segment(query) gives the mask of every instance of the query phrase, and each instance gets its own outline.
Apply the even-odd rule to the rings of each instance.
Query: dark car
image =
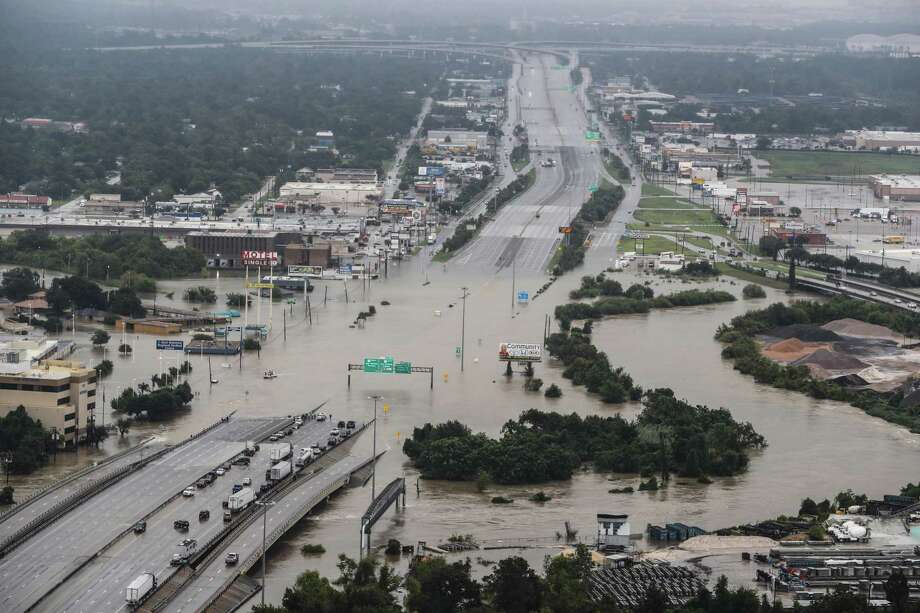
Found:
[[[338,429],[344,429],[346,426],[346,422],[344,421],[338,421],[337,426]]]
[[[199,513],[198,517],[199,521],[205,521],[209,520],[210,516],[210,511],[208,510],[200,510]]]
[[[174,529],[181,531],[188,531],[189,527],[189,522],[186,520],[174,520]]]
[[[146,532],[146,525],[147,527],[146,521],[141,520],[137,522],[133,527],[133,531],[138,534]]]
[[[346,428],[354,430],[356,426],[356,424],[354,420],[348,420],[346,424]]]

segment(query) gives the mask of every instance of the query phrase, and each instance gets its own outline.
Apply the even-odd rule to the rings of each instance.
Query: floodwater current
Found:
[[[299,413],[327,401],[323,410],[337,418],[373,416],[372,394],[384,397],[378,407],[377,449],[388,449],[378,466],[377,490],[397,476],[407,477],[406,509],[388,512],[373,529],[374,546],[388,541],[440,543],[453,533],[469,533],[490,543],[551,542],[567,521],[585,537],[593,536],[596,512],[630,514],[633,532],[643,532],[646,524],[676,521],[713,529],[794,512],[803,497],[825,498],[847,488],[877,496],[894,492],[916,476],[920,460],[920,437],[845,405],[758,385],[723,361],[713,334],[718,325],[749,309],[789,298],[783,292],[767,288],[767,299],[743,300],[740,284],[726,280],[705,284],[733,292],[740,299],[733,303],[607,319],[594,325],[594,342],[643,387],[668,387],[693,403],[729,408],[737,419],[750,421],[770,446],[753,454],[748,472],[733,478],[716,478],[709,486],[676,478],[660,492],[612,495],[608,489],[639,484],[637,475],[610,475],[584,471],[569,481],[530,487],[491,487],[480,493],[472,483],[421,482],[401,451],[401,442],[423,423],[457,419],[476,430],[497,436],[503,423],[531,407],[566,412],[635,415],[638,404],[606,405],[561,377],[561,368],[551,360],[537,366],[537,376],[562,388],[563,398],[553,400],[523,390],[520,374],[506,380],[496,354],[499,341],[542,342],[544,317],[577,285],[580,274],[599,271],[606,254],[591,253],[588,268],[561,278],[539,297],[533,297],[546,278],[515,278],[514,289],[530,291],[531,304],[513,306],[511,269],[489,273],[452,264],[427,264],[420,258],[390,265],[389,276],[364,287],[360,281],[349,281],[347,303],[344,282],[319,282],[311,297],[313,323],[309,325],[301,296],[291,305],[276,303],[271,310],[272,330],[259,355],[247,352],[240,371],[238,357],[210,359],[217,384],[209,387],[207,358],[192,356],[191,386],[198,394],[189,412],[168,423],[136,425],[126,440],[109,439],[101,452],[59,453],[54,464],[30,477],[12,479],[19,495],[46,484],[84,463],[152,434],[176,442],[233,410],[243,416]],[[370,500],[369,487],[346,490],[316,512],[270,550],[267,600],[277,601],[300,572],[311,567],[334,576],[338,553],[357,556],[359,519]],[[147,379],[165,363],[174,365],[175,355],[154,350],[154,336],[128,336],[135,351],[131,358],[114,357],[115,372],[104,384],[109,401],[123,387]],[[354,373],[348,389],[346,364],[385,355],[435,369],[433,391],[425,374],[402,375]],[[235,276],[200,280],[161,282],[158,304],[182,305],[182,288],[205,284],[216,290],[222,303],[225,292],[242,291],[243,280]],[[89,331],[78,326],[76,359],[97,363],[102,352],[88,347]],[[457,348],[461,343],[462,289],[469,287],[465,319],[465,359],[462,373]],[[327,554],[303,558],[301,543],[323,543]],[[687,289],[687,285],[651,280],[657,293]],[[371,303],[377,307],[363,329],[351,325]],[[542,488],[553,500],[542,504],[526,501],[529,494]],[[536,565],[548,551],[539,548],[523,553]],[[511,505],[491,505],[489,499],[499,494],[516,499]],[[368,432],[356,448],[370,452],[372,438]],[[635,277],[626,271],[615,276],[626,286]],[[273,381],[261,378],[267,368],[279,374]],[[269,320],[267,301],[261,308],[262,322]],[[256,307],[249,309],[249,323],[256,322]],[[122,339],[113,332],[112,349]],[[512,554],[499,549],[492,557]]]

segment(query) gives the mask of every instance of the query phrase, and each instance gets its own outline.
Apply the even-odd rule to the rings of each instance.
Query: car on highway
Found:
[[[217,476],[223,476],[226,472],[222,467],[220,468],[218,468],[215,472]]]
[[[142,520],[134,524],[133,529],[134,533],[138,534],[146,532],[146,521]]]
[[[178,567],[188,563],[188,557],[182,554],[177,553],[172,556],[170,561],[170,565],[174,567]]]
[[[195,489],[188,487],[182,491],[182,496],[185,497],[193,497],[195,494]]]
[[[225,560],[226,565],[230,566],[235,565],[239,562],[239,554],[235,552],[231,552],[226,555]]]
[[[246,477],[242,480],[242,484],[245,486],[249,486],[252,484],[252,480],[251,477]]]
[[[326,415],[323,413],[318,413],[316,416],[316,421],[321,422],[326,421]]]
[[[174,529],[181,531],[188,531],[189,527],[189,522],[186,520],[174,520]]]
[[[870,291],[870,296],[876,297],[878,295],[877,292],[873,291]]]
[[[901,304],[902,302],[902,300],[898,298],[896,298],[893,300],[895,304]]]
[[[348,420],[346,423],[346,428],[351,430],[355,429],[356,425],[354,420]]]
[[[206,509],[202,510],[200,510],[199,513],[198,517],[199,521],[205,521],[209,520],[210,516],[210,511]]]

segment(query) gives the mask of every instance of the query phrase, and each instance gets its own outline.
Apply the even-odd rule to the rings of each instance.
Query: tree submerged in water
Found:
[[[704,475],[729,476],[745,471],[749,461],[747,451],[766,446],[764,438],[748,423],[735,421],[728,410],[695,406],[676,398],[670,389],[655,389],[643,396],[644,407],[635,420],[629,421],[619,416],[610,417],[569,415],[532,409],[522,413],[518,420],[505,422],[500,439],[492,439],[482,433],[476,434],[460,422],[452,421],[416,428],[402,449],[426,478],[453,480],[475,480],[484,473],[497,484],[541,483],[546,481],[568,479],[583,463],[593,463],[596,470],[666,476],[672,473],[696,477]]]

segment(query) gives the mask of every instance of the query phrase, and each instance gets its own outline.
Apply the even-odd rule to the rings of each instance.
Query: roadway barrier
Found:
[[[60,502],[31,521],[0,544],[0,558],[4,557],[10,551],[26,539],[32,536],[50,523],[79,505],[85,500],[112,485],[131,473],[136,471],[169,452],[175,450],[209,432],[220,425],[228,422],[233,413],[202,430],[176,445],[164,448],[148,457],[127,465],[91,483]]]
[[[0,523],[2,523],[31,504],[54,491],[83,476],[108,465],[127,455],[135,452],[141,447],[154,440],[157,437],[151,436],[134,446],[128,449],[112,455],[105,458],[101,461],[87,466],[44,488],[34,493],[0,515]]]

